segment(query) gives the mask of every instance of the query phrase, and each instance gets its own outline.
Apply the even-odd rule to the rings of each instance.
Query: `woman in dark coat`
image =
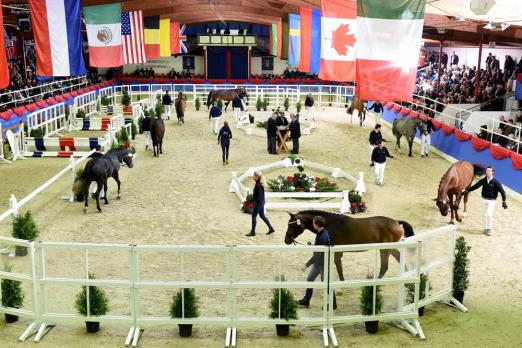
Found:
[[[218,144],[221,144],[222,152],[223,165],[229,164],[228,163],[229,151],[230,143],[230,139],[232,139],[232,133],[227,121],[225,121],[223,126],[220,131],[218,135]]]
[[[246,234],[247,237],[255,236],[255,232],[257,220],[258,213],[262,220],[266,223],[269,228],[267,234],[271,234],[275,232],[275,231],[267,217],[265,215],[265,190],[266,182],[264,177],[260,171],[255,171],[253,177],[254,182],[255,180],[255,184],[253,192],[253,205],[254,205],[252,213],[252,225],[250,233]]]

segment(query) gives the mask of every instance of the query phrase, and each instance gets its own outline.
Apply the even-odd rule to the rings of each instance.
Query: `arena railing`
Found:
[[[58,133],[67,129],[67,121],[65,109],[66,108],[64,103],[59,103],[45,108],[40,110],[35,111],[27,115],[27,134],[30,135],[32,129],[42,129],[45,138]]]
[[[77,77],[73,77],[59,80],[15,91],[7,92],[0,94],[0,100],[5,97],[12,99],[0,104],[0,107],[5,106],[9,106],[9,108],[27,104],[34,100],[43,99],[44,95],[49,94],[53,95],[58,94],[63,94],[71,91],[74,89],[79,89],[88,85],[88,81],[86,76],[81,76]],[[31,91],[40,89],[40,92],[32,94]],[[22,94],[28,95],[26,97]]]

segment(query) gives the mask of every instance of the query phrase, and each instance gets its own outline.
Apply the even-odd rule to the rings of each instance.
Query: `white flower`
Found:
[[[295,187],[294,186],[290,186],[289,189],[291,191],[295,191]]]
[[[310,192],[315,192],[316,191],[315,187],[310,187],[309,191],[310,189]]]

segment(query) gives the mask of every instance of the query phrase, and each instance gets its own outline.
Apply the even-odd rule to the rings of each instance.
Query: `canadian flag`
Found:
[[[321,48],[320,71],[319,78],[324,80],[337,81],[355,81],[356,75],[355,34],[355,30],[357,18],[357,5],[355,0],[321,0],[321,9],[322,13],[321,24]]]

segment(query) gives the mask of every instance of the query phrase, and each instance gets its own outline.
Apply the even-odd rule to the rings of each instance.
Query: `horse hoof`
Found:
[[[467,213],[465,211],[462,215],[462,217],[467,217]]]
[[[119,196],[115,199],[120,200],[122,198]]]
[[[108,205],[109,205],[109,202],[107,201],[103,204]]]
[[[98,213],[102,213],[102,210],[100,209],[97,210]]]
[[[410,154],[407,156],[412,157],[414,157]]]
[[[456,223],[454,221],[450,221],[448,224],[454,225]]]
[[[455,219],[458,221],[456,222],[460,222],[458,223],[462,222],[462,219],[460,218]]]

